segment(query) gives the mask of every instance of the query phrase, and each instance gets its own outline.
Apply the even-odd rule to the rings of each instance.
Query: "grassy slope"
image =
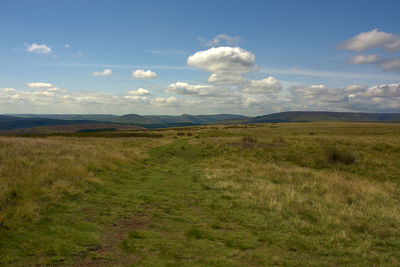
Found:
[[[194,130],[184,130],[192,136],[178,136],[175,130],[163,131],[164,139],[134,138],[107,139],[97,138],[68,138],[62,137],[42,139],[0,138],[0,176],[4,178],[0,182],[0,263],[18,265],[35,264],[98,265],[167,265],[273,265],[398,265],[400,256],[400,190],[398,176],[400,172],[400,127],[396,125],[335,123],[305,123],[301,124],[251,125],[245,129],[238,127],[198,127]],[[332,147],[357,153],[356,164],[332,163],[326,159],[327,150]],[[243,138],[250,136],[256,139]]]

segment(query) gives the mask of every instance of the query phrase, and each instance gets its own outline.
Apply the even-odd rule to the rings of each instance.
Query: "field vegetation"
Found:
[[[28,266],[33,265],[99,266],[193,266],[253,266],[268,265],[305,266],[400,266],[400,124],[370,123],[332,123],[289,123],[185,127],[112,136],[113,132],[93,132],[58,136],[52,135],[28,137],[16,136],[0,136],[0,265]]]

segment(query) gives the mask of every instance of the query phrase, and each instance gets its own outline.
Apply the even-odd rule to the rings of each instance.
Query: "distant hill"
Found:
[[[400,113],[363,113],[341,112],[309,111],[294,111],[290,112],[285,112],[272,114],[263,116],[259,116],[246,120],[245,123],[268,123],[291,122],[305,122],[328,121],[334,121],[357,122],[400,122]]]
[[[115,118],[120,116],[117,115],[105,114],[9,114],[9,116],[17,117],[22,118],[45,118],[63,120],[82,120],[101,121],[110,121]]]
[[[206,115],[194,115],[184,114],[179,116],[161,115],[146,115],[129,114],[121,116],[112,119],[111,122],[126,123],[130,123],[142,125],[149,124],[194,124],[198,125],[199,124],[209,124],[210,122],[226,120],[236,120],[247,119],[250,117],[239,115],[228,114]]]
[[[0,123],[8,121],[13,121],[11,120],[19,119],[17,117],[4,115],[0,115]]]
[[[334,121],[357,122],[393,122],[400,123],[400,113],[365,113],[343,112],[309,111],[291,111],[254,117],[250,117],[239,115],[228,114],[206,115],[193,115],[185,114],[177,116],[165,115],[147,115],[129,114],[121,116],[105,114],[55,114],[44,115],[24,114],[0,115],[0,134],[7,131],[16,132],[71,132],[90,129],[112,128],[119,129],[124,128],[120,125],[131,126],[124,129],[144,129],[142,127],[150,129],[189,126],[217,124],[269,123],[298,122]],[[27,129],[23,131],[17,129]]]

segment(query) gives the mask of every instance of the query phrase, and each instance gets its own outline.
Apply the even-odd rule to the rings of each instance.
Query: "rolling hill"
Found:
[[[400,113],[363,113],[341,112],[312,111],[293,111],[289,112],[276,113],[262,116],[259,116],[243,121],[245,123],[270,123],[293,122],[305,122],[328,121],[358,122],[400,122]]]
[[[129,114],[120,116],[107,114],[60,114],[46,115],[24,114],[0,115],[0,130],[3,134],[11,130],[11,132],[21,132],[19,129],[25,129],[23,132],[58,132],[56,131],[65,132],[78,131],[84,129],[116,128],[117,130],[126,129],[134,129],[131,127],[142,127],[150,129],[215,124],[240,124],[263,123],[307,122],[327,121],[344,122],[400,122],[400,113],[365,113],[343,112],[311,111],[290,111],[254,117],[250,117],[239,115],[228,114],[206,115],[195,115],[183,114],[178,116],[164,115],[147,115]],[[120,125],[132,126],[125,128]]]

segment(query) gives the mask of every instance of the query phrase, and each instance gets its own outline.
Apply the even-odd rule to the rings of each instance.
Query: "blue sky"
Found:
[[[0,4],[0,113],[85,113],[192,114],[233,113],[257,115],[289,110],[314,110],[388,112],[400,112],[400,30],[399,1],[178,1],[12,1],[2,0]]]

